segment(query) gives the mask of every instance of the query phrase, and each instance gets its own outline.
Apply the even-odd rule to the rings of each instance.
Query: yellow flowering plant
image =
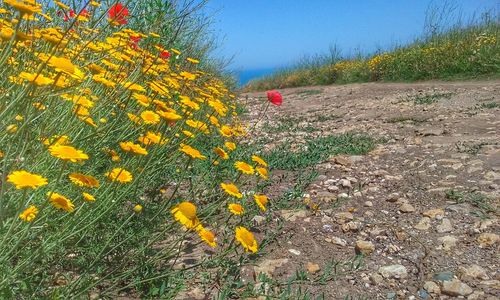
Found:
[[[152,32],[155,28],[147,27],[141,22],[134,23],[135,13],[153,14],[158,11],[139,3],[132,9],[132,2],[86,2],[76,7],[74,1],[3,0],[0,8],[0,32],[0,91],[0,146],[1,180],[0,201],[0,298],[43,298],[53,293],[69,299],[81,298],[98,285],[104,298],[123,290],[142,291],[155,284],[157,279],[184,270],[173,258],[183,255],[188,240],[197,240],[196,246],[208,249],[214,254],[205,258],[223,257],[231,253],[246,255],[257,252],[260,237],[250,232],[250,221],[255,214],[263,214],[269,204],[258,183],[269,179],[267,161],[239,145],[247,138],[246,131],[238,116],[235,96],[217,75],[209,73],[204,60],[182,50],[182,42],[175,50],[169,43],[171,31]],[[28,282],[26,290],[16,288],[18,282]],[[62,274],[64,281],[52,274]],[[163,26],[170,26],[167,19]]]

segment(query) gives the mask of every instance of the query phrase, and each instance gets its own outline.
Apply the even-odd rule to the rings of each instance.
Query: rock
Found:
[[[331,159],[331,161],[332,161],[336,164],[348,167],[352,165],[353,163],[353,162],[350,158],[342,156],[336,156]]]
[[[364,204],[365,207],[372,207],[373,205],[372,201],[365,201]]]
[[[266,218],[263,216],[257,215],[253,217],[252,220],[255,225],[261,225],[265,222]]]
[[[340,199],[345,198],[349,198],[349,195],[346,193],[341,193],[336,196]]]
[[[450,281],[452,280],[454,276],[453,272],[449,271],[443,271],[445,272],[440,272],[433,275],[433,279],[437,281]]]
[[[494,289],[500,290],[500,280],[485,280],[480,282],[480,285],[482,285],[490,287]]]
[[[467,300],[474,300],[485,299],[485,296],[484,298],[485,293],[482,291],[474,291],[472,294],[467,297]]]
[[[307,211],[305,210],[281,210],[280,213],[283,218],[288,221],[294,222],[295,221],[299,218],[305,218],[307,215]]]
[[[440,294],[441,292],[439,285],[432,281],[426,281],[423,286],[424,289],[428,292],[432,294]]]
[[[335,185],[329,185],[327,188],[328,191],[331,192],[338,192],[339,190],[339,188]]]
[[[456,279],[455,280],[449,281],[444,281],[441,290],[443,294],[456,297],[457,296],[466,296],[470,294],[472,294],[473,290],[466,284]]]
[[[320,271],[321,269],[319,265],[314,263],[308,262],[307,265],[307,269],[310,274],[314,274]]]
[[[490,172],[487,172],[484,176],[485,179],[493,181],[500,180],[500,173],[492,171],[488,171]]]
[[[428,217],[424,217],[419,221],[420,222],[413,227],[416,228],[416,229],[424,231],[429,229],[431,226],[431,219]]]
[[[347,188],[351,188],[352,187],[351,182],[347,179],[341,179],[339,182],[339,184],[343,187]]]
[[[272,277],[273,272],[278,268],[283,266],[284,265],[289,262],[289,259],[285,258],[281,259],[267,259],[261,262],[256,266],[254,266],[254,271],[256,275],[260,274],[261,273],[265,274],[270,277]]]
[[[321,220],[322,223],[328,223],[332,222],[333,219],[331,217],[327,216],[323,216]]]
[[[316,196],[317,201],[322,202],[327,202],[325,203],[333,202],[337,200],[337,195],[327,191],[321,191],[323,192],[319,192]]]
[[[441,224],[436,227],[437,232],[440,233],[444,233],[452,231],[453,229],[452,225],[450,220],[446,218],[444,218],[441,223]]]
[[[297,256],[299,256],[301,253],[299,250],[293,249],[288,249],[289,252]]]
[[[376,273],[370,275],[370,280],[374,285],[378,285],[383,282],[383,278],[380,274]]]
[[[408,203],[404,203],[400,206],[399,210],[400,212],[407,213],[415,212],[415,208],[410,204]]]
[[[352,221],[354,218],[352,214],[353,213],[347,212],[339,212],[341,213],[336,213],[334,216],[338,224],[343,224],[349,221]]]
[[[360,222],[356,222],[352,221],[341,225],[342,231],[345,232],[357,232],[359,229],[361,225],[361,223]]]
[[[388,292],[386,298],[389,299],[395,299],[397,295],[395,292]]]
[[[438,216],[444,216],[444,212],[445,213],[443,209],[437,208],[439,209],[434,209],[428,210],[422,213],[424,215],[422,216],[428,217],[432,219],[437,217]]]
[[[343,247],[347,245],[347,241],[338,237],[335,237],[335,236],[331,238],[331,242],[336,245],[343,246]]]
[[[394,202],[398,201],[398,200],[400,197],[401,196],[397,193],[393,193],[389,195],[386,199],[386,201],[390,202]]]
[[[459,269],[460,279],[463,280],[467,280],[476,279],[485,280],[489,279],[486,272],[481,266],[477,265],[472,265],[468,267],[460,267]]]
[[[439,136],[444,134],[445,132],[443,129],[439,128],[431,127],[433,128],[429,128],[421,129],[417,130],[418,133],[423,136]]]
[[[375,250],[375,247],[373,243],[368,241],[361,240],[357,240],[359,241],[356,241],[355,250],[357,254],[369,255],[370,254]]]
[[[480,248],[485,248],[493,245],[498,242],[500,238],[499,235],[498,235],[494,233],[484,233],[480,235],[477,240]]]
[[[450,251],[453,246],[454,248],[458,240],[456,237],[449,235],[446,236],[441,237],[438,239],[442,244],[442,246],[445,251]]]
[[[429,296],[428,292],[422,289],[423,290],[419,290],[418,292],[418,296],[422,298],[423,299],[427,299]]]
[[[408,274],[407,273],[407,269],[403,265],[395,264],[397,265],[392,265],[384,266],[379,268],[378,271],[384,278],[388,279],[393,278],[397,279],[406,278]]]

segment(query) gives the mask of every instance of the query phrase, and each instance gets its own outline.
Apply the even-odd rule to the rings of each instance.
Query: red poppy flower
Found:
[[[119,24],[123,25],[128,23],[129,22],[125,19],[129,14],[128,8],[124,7],[121,3],[118,3],[114,5],[109,9],[108,14],[109,18],[114,22],[116,22]]]
[[[164,59],[168,59],[171,55],[170,52],[165,50],[164,52],[163,50],[160,54],[160,57]]]
[[[130,38],[132,42],[131,46],[132,48],[137,49],[139,41],[140,41],[141,37],[142,36],[130,36]]]
[[[277,106],[279,106],[282,104],[283,100],[282,96],[278,91],[272,90],[271,91],[267,91],[267,97],[269,101],[273,104]]]

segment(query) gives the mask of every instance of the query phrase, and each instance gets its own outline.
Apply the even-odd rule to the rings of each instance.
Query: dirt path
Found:
[[[263,272],[280,283],[295,278],[295,286],[315,296],[324,295],[325,299],[342,299],[346,296],[367,299],[445,299],[457,297],[467,299],[500,299],[500,250],[498,211],[500,200],[500,81],[480,82],[429,82],[410,84],[393,83],[387,84],[374,83],[302,88],[283,90],[284,104],[279,108],[271,107],[255,133],[268,152],[287,141],[291,151],[298,151],[303,144],[316,138],[350,132],[364,133],[381,141],[374,150],[365,155],[332,156],[307,171],[316,170],[318,175],[296,202],[297,210],[276,210],[272,215],[274,228],[279,228],[279,235],[255,265],[244,267],[243,274],[246,281],[255,280],[256,273]],[[286,170],[273,170],[273,185],[267,188],[274,198],[280,197],[293,186],[296,179],[306,170]],[[255,120],[258,114],[255,98],[263,93],[242,95],[250,110],[249,115]],[[265,288],[278,290],[279,285],[264,282]],[[299,292],[290,292],[290,298],[298,296]]]

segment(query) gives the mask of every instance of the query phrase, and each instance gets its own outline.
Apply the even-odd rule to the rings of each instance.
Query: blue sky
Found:
[[[211,0],[207,7],[207,12],[214,15],[213,29],[221,41],[221,48],[214,54],[229,57],[235,55],[230,69],[245,70],[281,67],[291,64],[303,55],[326,52],[330,44],[336,44],[347,53],[352,52],[359,48],[365,52],[370,52],[380,47],[386,48],[399,43],[405,43],[422,34],[424,26],[426,12],[430,3],[442,3],[446,0],[271,0]],[[458,8],[454,15],[460,13],[466,21],[475,13],[489,9],[499,10],[500,0],[447,0]]]

